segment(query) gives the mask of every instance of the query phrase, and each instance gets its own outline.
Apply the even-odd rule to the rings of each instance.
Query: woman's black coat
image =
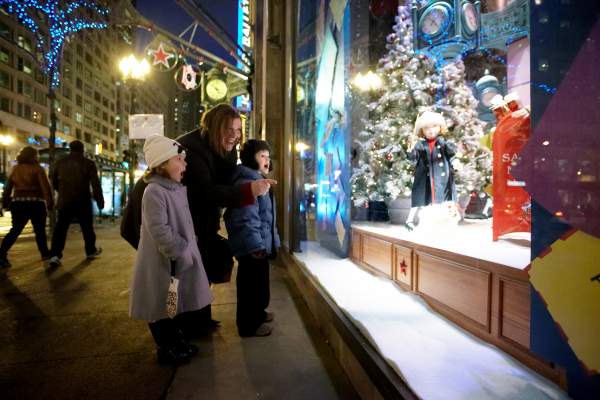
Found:
[[[205,246],[209,245],[214,238],[220,227],[221,209],[225,207],[239,207],[250,194],[248,186],[234,186],[229,183],[237,161],[236,150],[231,151],[224,158],[212,151],[209,146],[207,140],[202,137],[198,129],[181,136],[176,140],[186,148],[186,159],[187,165],[182,182],[187,188],[188,200],[201,255],[206,252]]]

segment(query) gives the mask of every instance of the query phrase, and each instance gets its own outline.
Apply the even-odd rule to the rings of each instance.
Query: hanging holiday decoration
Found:
[[[162,41],[157,41],[148,45],[146,52],[150,60],[150,65],[155,68],[161,71],[168,71],[174,68],[178,61],[178,55],[177,51],[174,47],[167,43]]]
[[[457,145],[457,153],[453,163],[457,195],[469,194],[473,191],[479,191],[491,181],[491,155],[489,149],[480,144],[480,139],[485,133],[485,123],[477,117],[477,101],[465,81],[465,69],[462,61],[451,63],[439,69],[435,68],[435,61],[423,54],[416,53],[413,47],[413,32],[410,7],[401,6],[392,32],[387,38],[389,52],[380,60],[376,73],[383,81],[380,89],[376,89],[364,98],[370,119],[364,121],[364,129],[358,133],[355,142],[358,155],[351,179],[355,207],[362,207],[370,201],[393,200],[400,197],[411,195],[414,162],[408,158],[409,149],[416,140],[413,129],[417,116],[425,111],[433,111],[443,114],[449,130],[443,137]]]
[[[185,64],[179,68],[175,75],[175,80],[178,87],[186,91],[191,91],[195,90],[199,88],[201,83],[201,72],[199,67],[195,65]]]
[[[44,72],[50,76],[52,87],[58,87],[60,76],[60,60],[65,40],[75,33],[85,29],[103,29],[107,27],[106,21],[92,21],[87,18],[76,17],[78,13],[86,16],[93,12],[104,19],[108,14],[109,10],[97,6],[94,1],[79,1],[65,2],[69,5],[61,9],[62,2],[58,0],[0,0],[0,7],[10,14],[15,14],[24,26],[35,35],[37,48],[43,56],[41,66]]]

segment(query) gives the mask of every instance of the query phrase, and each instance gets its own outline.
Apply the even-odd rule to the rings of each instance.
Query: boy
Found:
[[[266,323],[273,320],[274,314],[266,311],[270,299],[269,276],[269,259],[275,258],[277,249],[280,243],[275,222],[275,203],[271,193],[256,197],[254,204],[238,208],[229,208],[224,215],[229,241],[233,254],[238,259],[237,288],[237,309],[236,322],[240,336],[267,336],[271,334],[272,328]],[[250,139],[244,144],[240,154],[241,164],[236,167],[232,177],[232,183],[236,185],[249,182],[266,177],[271,168],[270,157],[270,147],[266,141]]]

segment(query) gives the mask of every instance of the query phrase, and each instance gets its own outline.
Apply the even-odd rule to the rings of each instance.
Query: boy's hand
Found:
[[[251,188],[253,196],[260,196],[264,195],[269,192],[271,185],[273,185],[277,184],[277,180],[267,179],[259,179],[251,182]]]

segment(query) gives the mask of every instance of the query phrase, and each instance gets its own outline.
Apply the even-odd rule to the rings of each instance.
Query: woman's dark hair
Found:
[[[30,146],[24,146],[19,152],[17,156],[17,162],[20,164],[37,164],[38,162],[38,151],[34,148]]]
[[[255,170],[259,170],[259,166],[254,156],[260,151],[265,150],[271,152],[271,149],[269,145],[266,141],[254,139],[250,139],[244,143],[240,152],[240,158],[242,165]]]
[[[215,106],[204,113],[200,125],[201,134],[208,140],[208,144],[212,151],[223,157],[225,157],[226,152],[222,145],[222,139],[230,122],[235,119],[241,119],[239,112],[229,104],[223,103]]]

